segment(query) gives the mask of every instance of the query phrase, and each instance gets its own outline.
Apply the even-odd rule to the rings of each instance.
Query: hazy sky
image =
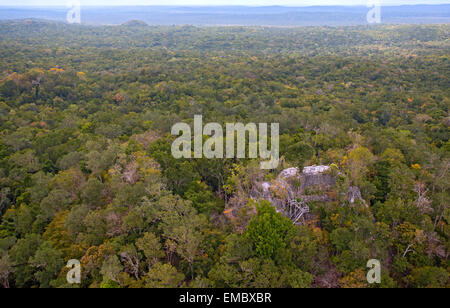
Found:
[[[251,6],[256,5],[273,5],[296,6],[319,5],[366,5],[369,0],[80,0],[81,4],[86,6],[89,5],[247,5]],[[0,5],[5,6],[28,5],[61,5],[65,6],[71,1],[67,0],[17,0],[13,1],[9,0],[0,0]],[[445,3],[450,4],[450,0],[381,0],[382,5],[418,4],[440,4]]]

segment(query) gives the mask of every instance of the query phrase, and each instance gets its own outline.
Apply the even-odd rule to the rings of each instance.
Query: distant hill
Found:
[[[145,22],[140,20],[133,20],[126,22],[122,24],[123,26],[140,27],[144,26],[148,26],[149,25]]]
[[[367,24],[366,17],[369,8],[362,6],[327,6],[293,7],[272,6],[262,7],[228,6],[208,7],[150,6],[133,7],[82,7],[82,22],[88,24],[107,25],[120,25],[128,22],[132,25],[191,25],[203,26],[234,25],[248,26],[252,25],[269,26],[310,26],[327,25],[332,26],[355,25],[362,25]],[[425,24],[450,23],[450,4],[439,5],[382,6],[382,22],[393,24]],[[0,19],[17,19],[32,18],[65,21],[68,9],[64,7],[0,7]]]

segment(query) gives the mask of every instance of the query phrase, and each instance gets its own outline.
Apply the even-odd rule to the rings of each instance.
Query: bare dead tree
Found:
[[[135,252],[122,252],[120,255],[122,261],[128,265],[128,267],[137,280],[139,279],[139,258]]]
[[[424,214],[431,213],[433,210],[431,206],[431,201],[427,196],[427,195],[429,191],[425,183],[420,182],[416,184],[415,183],[414,188],[415,191],[418,195],[417,202],[417,206],[422,214]]]
[[[413,248],[412,250],[411,248],[412,248],[414,244],[409,244],[402,256],[403,258],[410,252],[414,252]]]

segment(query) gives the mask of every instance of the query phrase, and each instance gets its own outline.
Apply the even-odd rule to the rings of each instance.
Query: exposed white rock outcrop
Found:
[[[284,170],[279,174],[278,178],[270,182],[263,182],[254,186],[251,195],[254,200],[261,199],[268,200],[276,207],[278,212],[281,212],[290,218],[292,217],[294,222],[298,222],[300,217],[304,219],[309,212],[308,203],[316,201],[321,202],[336,201],[336,193],[334,190],[336,185],[337,175],[331,173],[331,167],[324,165],[314,165],[305,167],[302,172],[297,168],[289,168]],[[347,200],[353,205],[358,199],[364,203],[359,188],[355,187],[349,187],[347,194]]]
[[[299,175],[299,168],[289,168],[284,170],[280,173],[279,177],[284,178],[288,178],[295,177]]]
[[[305,174],[318,174],[323,173],[331,169],[330,166],[323,165],[319,165],[319,166],[314,165],[312,166],[304,167],[303,172]]]

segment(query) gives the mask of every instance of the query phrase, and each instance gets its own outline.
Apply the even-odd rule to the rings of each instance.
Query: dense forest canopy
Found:
[[[121,26],[80,26],[33,20],[0,22],[0,286],[4,287],[67,287],[65,264],[71,259],[81,260],[82,280],[81,287],[410,287],[449,287],[450,217],[449,71],[449,25],[274,28],[268,27],[152,27],[133,23]],[[280,123],[282,163],[277,170],[261,171],[253,159],[174,159],[171,154],[171,126],[180,121],[189,123],[200,113],[206,122]],[[251,199],[252,188],[263,180],[273,182],[284,168],[329,164],[338,179],[327,200],[310,202],[311,219],[296,226],[266,201]],[[381,260],[383,277],[381,285],[367,285],[366,264],[369,259]],[[353,204],[341,197],[350,186],[359,188],[362,200]]]

